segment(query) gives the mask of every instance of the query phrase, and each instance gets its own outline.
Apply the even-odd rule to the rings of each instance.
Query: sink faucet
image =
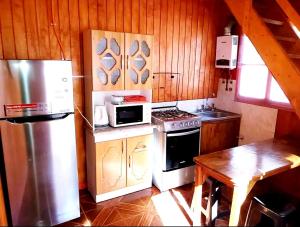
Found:
[[[211,105],[211,106],[208,104],[206,104],[205,110],[211,111],[215,111],[215,106],[213,102]]]
[[[212,103],[211,106],[207,104],[206,105],[202,104],[201,107],[200,111],[199,109],[200,112],[209,111],[215,111],[216,109],[214,103]]]

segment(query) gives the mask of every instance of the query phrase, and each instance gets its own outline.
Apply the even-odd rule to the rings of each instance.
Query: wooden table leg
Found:
[[[201,167],[196,165],[195,168],[195,184],[193,197],[191,207],[193,217],[192,218],[193,222],[193,226],[201,226],[201,220],[202,194],[202,186],[205,180],[205,175],[204,175]]]
[[[238,226],[239,224],[239,222],[241,207],[243,204],[247,196],[253,187],[255,183],[256,182],[250,182],[249,184],[239,185],[235,186],[233,191],[233,195],[231,208],[230,213],[229,226]]]

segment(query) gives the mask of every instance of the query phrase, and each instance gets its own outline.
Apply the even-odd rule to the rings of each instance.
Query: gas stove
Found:
[[[175,131],[201,127],[201,117],[184,111],[180,110],[176,107],[171,107],[167,108],[157,108],[152,110],[152,123],[156,124],[157,125],[159,130],[162,131],[168,132],[169,131]]]

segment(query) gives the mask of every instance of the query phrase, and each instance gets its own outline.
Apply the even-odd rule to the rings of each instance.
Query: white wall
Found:
[[[222,79],[220,79],[219,83],[217,99],[215,100],[215,104],[217,108],[236,113],[242,114],[241,126],[240,131],[240,135],[245,139],[240,140],[240,144],[246,144],[254,142],[272,138],[274,137],[276,122],[277,114],[278,110],[276,109],[263,107],[255,105],[247,104],[234,101],[235,97],[235,91],[236,85],[234,80],[233,85],[229,84],[233,91],[225,91],[225,84],[222,83]]]
[[[202,104],[204,105],[208,104],[211,105],[211,103],[215,103],[215,99],[213,98],[211,99],[200,99],[190,100],[178,101],[177,106],[180,110],[183,110],[189,112],[196,112],[198,108],[199,109],[200,109]],[[176,101],[172,102],[166,102],[156,103],[152,103],[152,108],[161,107],[175,106],[176,105]]]

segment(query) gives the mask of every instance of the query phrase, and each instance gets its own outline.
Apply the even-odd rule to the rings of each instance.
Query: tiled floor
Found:
[[[192,224],[190,208],[193,192],[193,185],[189,184],[162,193],[155,187],[150,188],[96,204],[91,197],[86,191],[81,192],[80,198],[81,212],[81,217],[70,222],[62,224],[61,226],[143,226],[160,226],[164,225],[169,226],[188,226]],[[228,220],[218,220],[216,225],[228,225]],[[228,205],[221,204],[223,207]]]

